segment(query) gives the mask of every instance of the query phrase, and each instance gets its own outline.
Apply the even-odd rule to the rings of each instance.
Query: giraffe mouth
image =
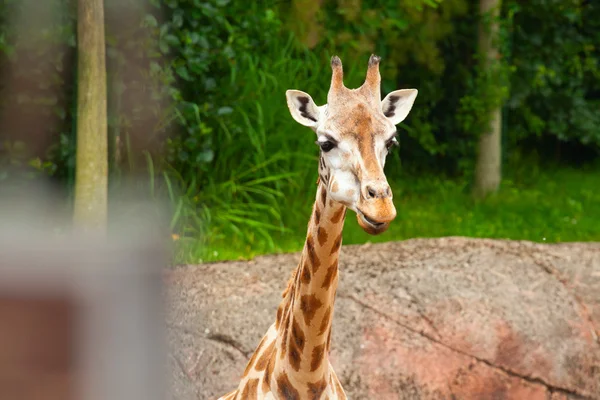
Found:
[[[389,225],[389,222],[379,222],[368,217],[361,211],[357,208],[357,213],[359,225],[369,234],[376,235],[385,231],[386,231]]]
[[[363,213],[361,211],[361,214],[360,214],[365,221],[371,225],[375,227],[381,227],[386,224],[382,222],[378,222],[368,217]]]

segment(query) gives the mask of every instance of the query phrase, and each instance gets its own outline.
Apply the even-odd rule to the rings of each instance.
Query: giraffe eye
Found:
[[[387,149],[389,150],[394,146],[399,146],[399,144],[396,138],[397,137],[393,137],[387,141],[386,144],[385,143]]]
[[[336,145],[332,142],[330,141],[326,141],[322,142],[317,142],[323,152],[328,152],[333,149]]]

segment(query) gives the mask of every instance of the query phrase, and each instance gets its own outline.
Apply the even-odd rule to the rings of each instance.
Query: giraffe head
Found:
[[[367,233],[376,234],[384,232],[397,214],[392,199],[393,195],[383,170],[386,158],[392,146],[397,145],[396,132],[396,125],[405,119],[411,109],[417,95],[417,89],[407,89],[392,91],[381,101],[380,87],[379,57],[372,55],[369,60],[366,80],[359,89],[347,89],[343,83],[343,72],[341,60],[336,56],[332,57],[331,63],[333,74],[326,105],[317,106],[309,94],[296,90],[286,91],[287,103],[293,118],[299,123],[313,129],[317,136],[317,143],[321,150],[319,169],[319,175],[328,192],[328,197],[356,212],[359,224]]]

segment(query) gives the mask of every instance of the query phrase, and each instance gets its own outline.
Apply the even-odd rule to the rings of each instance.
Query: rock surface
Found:
[[[600,399],[600,243],[577,243],[546,245],[523,242],[452,238],[419,239],[383,244],[344,246],[340,259],[340,281],[334,316],[331,361],[349,397],[353,399],[514,399],[537,400]],[[274,318],[284,288],[299,259],[299,253],[261,257],[249,262],[231,262],[179,267],[167,273],[170,290],[168,318],[173,397],[178,400],[214,399],[235,388],[251,353]]]

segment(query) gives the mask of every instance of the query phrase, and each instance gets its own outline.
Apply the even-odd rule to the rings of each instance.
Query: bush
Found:
[[[133,0],[107,0],[106,7],[109,126],[112,188],[118,190],[119,176],[142,172],[150,177],[144,190],[151,196],[168,195],[172,208],[171,228],[182,237],[182,248],[191,259],[205,258],[208,242],[229,239],[237,249],[260,245],[271,251],[281,248],[280,240],[297,240],[287,231],[309,212],[314,194],[318,151],[312,133],[292,120],[286,107],[284,90],[292,88],[309,92],[319,104],[325,103],[330,77],[329,58],[336,53],[344,60],[346,86],[361,86],[369,53],[382,55],[383,94],[398,88],[416,87],[420,94],[406,123],[400,125],[401,145],[386,168],[391,181],[402,176],[402,171],[457,176],[467,182],[473,168],[476,143],[488,109],[507,97],[504,129],[505,152],[512,154],[543,147],[549,140],[579,146],[567,149],[580,156],[582,147],[597,157],[600,142],[599,79],[600,7],[595,2],[546,0],[504,1],[501,44],[504,56],[494,71],[479,71],[477,55],[478,3],[465,0],[384,0],[329,0],[318,2],[308,0],[248,2],[224,0],[151,0],[149,6]],[[22,43],[6,24],[25,2],[10,1],[0,4],[0,68],[3,74],[13,69],[21,85],[15,90],[5,90],[2,111],[20,121],[33,121],[32,116],[45,115],[44,123],[33,128],[22,124],[2,126],[0,185],[12,176],[17,180],[48,173],[67,187],[72,183],[75,140],[76,62],[74,0],[55,0],[45,3],[62,12],[46,30]],[[39,142],[24,133],[43,131],[50,140]],[[553,156],[542,150],[528,159],[547,160]],[[6,166],[18,166],[26,175],[14,175]]]
[[[515,146],[525,139],[536,138],[535,142],[552,137],[561,142],[574,142],[600,150],[600,48],[600,5],[596,2],[576,0],[565,1],[535,0],[528,2],[515,2],[513,6],[518,8],[515,17],[512,51],[512,63],[517,71],[512,76],[511,97],[507,104],[510,143]]]

